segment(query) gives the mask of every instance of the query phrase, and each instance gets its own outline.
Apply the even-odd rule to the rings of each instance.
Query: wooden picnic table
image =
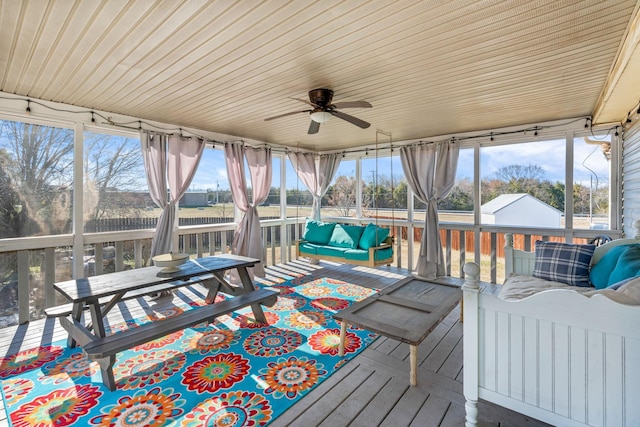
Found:
[[[160,267],[147,267],[55,283],[53,287],[71,303],[71,309],[51,310],[49,315],[59,317],[62,325],[68,332],[68,345],[72,347],[79,343],[90,359],[97,360],[101,367],[103,381],[111,391],[116,387],[112,370],[116,353],[199,323],[212,320],[219,316],[250,305],[257,322],[267,323],[261,304],[269,306],[275,304],[278,292],[270,289],[256,290],[246,268],[256,265],[260,260],[241,256],[225,254],[189,260],[176,272],[163,273]],[[206,301],[213,302],[219,290],[234,297],[224,301],[189,310],[170,318],[159,320],[108,336],[105,331],[104,320],[107,313],[122,300],[189,285],[199,282],[208,289]],[[236,270],[241,282],[240,286],[233,285],[223,277],[227,270]],[[82,312],[89,310],[91,324],[82,323]]]

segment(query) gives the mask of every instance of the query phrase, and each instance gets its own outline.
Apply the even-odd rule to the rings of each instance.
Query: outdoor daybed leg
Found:
[[[476,427],[477,425],[478,408],[476,400],[467,399],[465,404],[466,416],[466,420],[465,427]]]

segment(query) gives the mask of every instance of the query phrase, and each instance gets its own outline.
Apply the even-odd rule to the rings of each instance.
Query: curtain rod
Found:
[[[560,124],[540,126],[536,126],[510,131],[495,132],[491,131],[483,134],[467,136],[452,136],[448,138],[434,141],[420,140],[414,142],[401,144],[395,146],[392,142],[384,144],[382,147],[368,148],[362,148],[338,151],[332,153],[340,153],[344,156],[348,154],[367,153],[370,151],[377,151],[392,150],[397,147],[426,144],[442,142],[451,142],[487,138],[493,139],[494,137],[521,133],[532,132],[536,135],[538,131],[556,127],[565,126],[585,119],[585,128],[589,128],[593,136],[592,120],[591,116],[586,116],[568,121]],[[246,142],[242,139],[231,141],[218,141],[204,136],[197,133],[180,127],[171,129],[157,126],[142,120],[121,123],[113,121],[110,117],[105,117],[102,113],[91,110],[83,110],[75,111],[66,109],[56,108],[35,100],[28,98],[22,98],[4,97],[0,96],[0,99],[27,102],[26,111],[30,113],[30,105],[34,104],[54,111],[75,114],[91,114],[91,122],[95,122],[94,116],[98,116],[104,120],[103,124],[131,130],[143,130],[142,124],[157,130],[167,132],[178,132],[182,135],[183,130],[191,136],[202,138],[205,142],[209,142],[214,146],[232,142]],[[263,145],[268,146],[272,151],[280,153],[286,154],[290,151],[295,152],[308,150],[297,150],[287,147],[282,148],[272,146],[269,144],[265,143]],[[615,129],[617,134],[617,130],[620,125],[616,124],[608,129],[608,133]],[[133,123],[137,123],[138,127],[127,126]],[[387,134],[386,132],[378,130],[377,132]]]

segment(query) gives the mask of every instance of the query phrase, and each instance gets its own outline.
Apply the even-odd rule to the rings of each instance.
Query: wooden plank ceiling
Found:
[[[432,1],[346,1],[160,0],[156,1],[96,0],[8,0],[0,2],[0,91],[266,142],[323,151],[373,144],[377,129],[392,133],[394,141],[401,141],[595,114],[594,123],[621,121],[640,99],[640,71],[637,28],[638,0]],[[309,107],[291,97],[306,99],[309,89],[324,87],[334,89],[334,102],[367,100],[374,108],[344,111],[373,124],[364,130],[335,117],[321,126],[318,134],[308,135],[308,112],[266,122],[265,118]]]

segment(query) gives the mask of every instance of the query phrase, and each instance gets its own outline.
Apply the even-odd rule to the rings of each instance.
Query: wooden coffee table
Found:
[[[410,384],[414,387],[417,383],[417,347],[428,335],[452,310],[461,301],[462,293],[460,287],[463,279],[451,278],[440,278],[427,281],[413,277],[407,277],[384,289],[379,293],[354,304],[348,308],[333,315],[335,319],[341,322],[341,329],[339,355],[343,356],[347,325],[351,324],[393,339],[408,343],[410,347]]]

